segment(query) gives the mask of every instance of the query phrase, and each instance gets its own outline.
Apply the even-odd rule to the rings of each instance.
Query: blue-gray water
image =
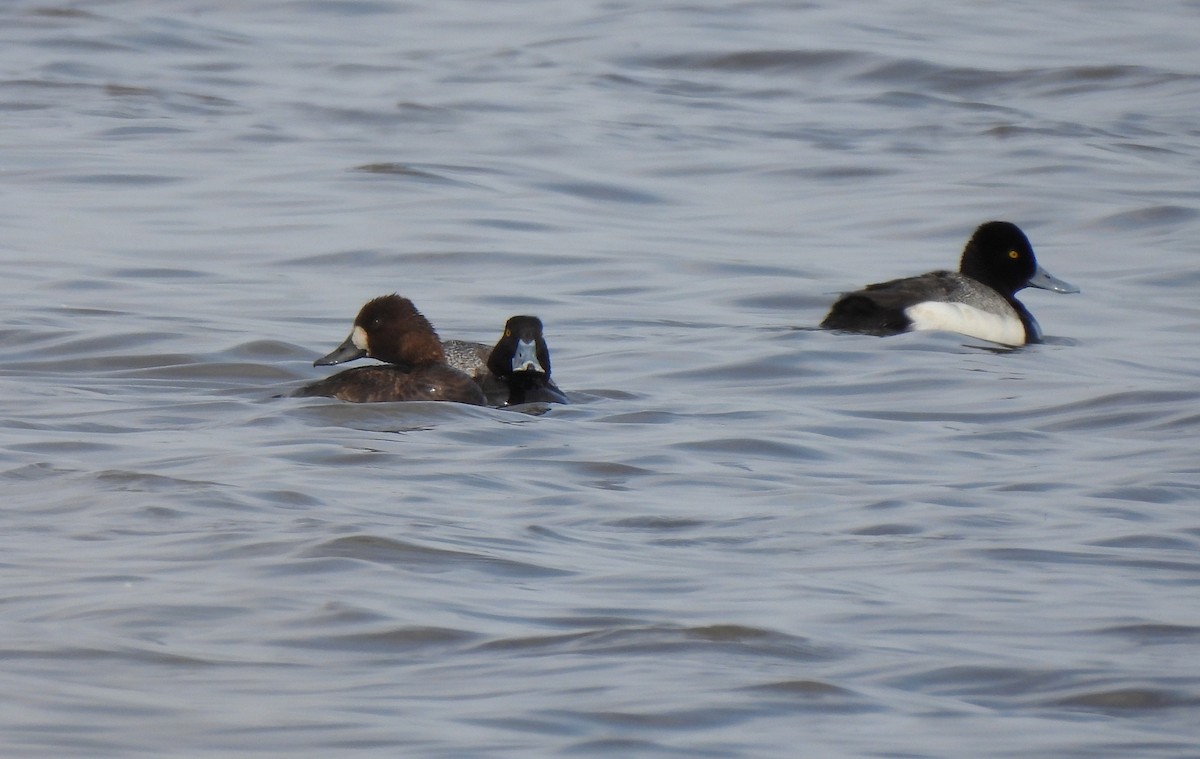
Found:
[[[1200,60],[1195,53],[1200,3],[705,2],[679,4],[348,0],[17,2],[0,5],[0,487],[0,754],[7,757],[319,756],[440,757],[1179,757],[1200,755],[1200,345]],[[537,416],[447,404],[371,405],[275,397],[328,371],[310,363],[343,339],[361,302],[395,290],[413,299],[446,337],[493,341],[509,314],[535,312],[545,320],[559,383],[576,402]],[[847,336],[812,330],[837,292],[880,279],[953,265],[974,225],[996,217],[1022,225],[1049,271],[1083,288],[1077,297],[1025,292],[1048,342],[1010,352],[951,335]]]

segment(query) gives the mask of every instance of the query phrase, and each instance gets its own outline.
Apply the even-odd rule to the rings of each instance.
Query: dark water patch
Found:
[[[1185,577],[1200,576],[1200,562],[1170,561],[1147,558],[1139,558],[1140,554],[1125,556],[1108,551],[1096,552],[1013,548],[979,549],[978,554],[984,557],[1001,561],[1022,564],[1122,566],[1131,569],[1142,569],[1181,574]]]
[[[527,418],[499,410],[450,402],[417,401],[376,403],[349,403],[334,399],[318,398],[299,398],[288,401],[297,404],[292,411],[311,424],[400,437],[430,432],[461,421],[471,425],[477,421],[495,419],[498,414],[514,420]],[[340,457],[347,452],[342,449],[315,448],[304,455],[317,457],[306,461],[313,464],[334,465],[347,462]],[[382,453],[384,449],[370,444],[370,439],[361,442],[369,449],[366,453]],[[351,458],[362,460],[356,454],[351,454]]]
[[[1076,66],[1003,70],[971,67],[949,67],[923,60],[911,59],[892,59],[876,65],[864,72],[852,75],[850,79],[914,90],[914,84],[920,83],[922,91],[944,93],[958,97],[991,98],[1013,92],[1044,97],[1067,97],[1076,95],[1140,89],[1191,81],[1195,76],[1130,65]]]
[[[1144,89],[1166,84],[1193,84],[1200,81],[1200,75],[1167,71],[1136,65],[1095,65],[1091,66],[1069,66],[1058,68],[1033,70],[1031,78],[1035,86],[1041,89],[1040,94],[1059,97],[1083,93],[1106,92],[1115,90]]]
[[[624,186],[608,183],[590,181],[573,181],[569,182],[550,182],[540,185],[546,190],[587,200],[609,203],[644,205],[656,205],[668,203],[667,199],[660,195]]]
[[[709,381],[723,381],[747,386],[764,384],[765,380],[796,380],[798,371],[797,364],[803,362],[803,357],[792,350],[784,353],[756,358],[752,362],[740,359],[728,363],[712,364],[663,373],[660,377],[675,379],[691,378],[696,379],[703,378]]]
[[[1188,540],[1171,535],[1131,535],[1092,541],[1085,544],[1103,548],[1164,550],[1195,552],[1200,546],[1196,540]]]
[[[667,70],[700,71],[706,70],[722,72],[791,75],[843,69],[852,64],[860,66],[874,57],[856,51],[830,50],[804,50],[778,49],[774,50],[751,50],[715,53],[686,53],[630,59],[623,62],[632,67]]]
[[[644,425],[669,425],[683,420],[685,415],[664,411],[633,411],[618,413],[596,418],[594,421],[602,423],[613,424]]]
[[[1089,711],[1112,715],[1118,715],[1139,712],[1179,709],[1194,709],[1200,705],[1200,698],[1197,694],[1171,689],[1128,687],[1108,690],[1095,690],[1054,699],[1045,702],[1046,706]]]
[[[969,484],[965,487],[979,487],[986,488],[999,493],[1035,493],[1040,494],[1068,490],[1071,486],[1062,482],[1019,482],[1015,483],[987,484]],[[1005,436],[1004,440],[1011,443],[1020,441],[1021,435]]]
[[[1173,487],[1136,485],[1102,489],[1091,494],[1095,497],[1136,503],[1157,504],[1184,503],[1194,503],[1200,493],[1200,485],[1181,484]]]
[[[30,16],[36,17],[60,19],[81,19],[96,20],[102,17],[84,10],[75,8],[54,7],[50,6],[45,6],[25,9],[22,12]]]
[[[707,521],[694,519],[645,516],[618,519],[608,523],[610,526],[638,531],[649,531],[653,532],[689,530],[710,525]]]
[[[858,101],[867,105],[885,107],[889,109],[915,109],[926,110],[932,108],[956,110],[967,112],[988,112],[998,114],[1010,114],[1015,117],[1023,114],[1015,108],[995,104],[966,101],[957,98],[938,96],[931,92],[902,90],[891,90],[867,96]]]
[[[980,134],[1000,140],[1012,140],[1023,138],[1029,141],[1039,137],[1075,138],[1080,139],[1107,137],[1111,135],[1093,127],[1065,122],[1055,122],[1047,124],[1013,123],[1008,122],[981,127]],[[1037,167],[1025,170],[1031,175],[1050,176],[1060,176],[1068,174],[1087,174],[1086,169],[1080,165],[1065,163],[1043,163]],[[1036,156],[1045,161],[1051,161],[1057,157],[1048,152]],[[1026,152],[1024,155],[1032,158],[1034,154]]]
[[[759,685],[747,686],[742,690],[772,694],[789,695],[803,697],[850,696],[852,692],[838,686],[826,682],[810,680],[788,680]]]
[[[287,368],[253,363],[194,360],[189,362],[113,372],[114,377],[144,380],[170,380],[181,386],[195,387],[226,388],[250,382],[257,386],[267,383],[277,383],[281,386],[307,375]]]
[[[577,266],[587,260],[582,257],[557,254],[535,254],[512,251],[474,251],[450,250],[433,252],[425,251],[400,252],[365,249],[322,254],[295,258],[280,262],[284,266],[362,267],[369,271],[403,271],[404,266],[438,264],[454,269],[468,270],[474,267],[490,267],[499,264],[515,267]],[[396,284],[387,284],[378,294],[395,291]],[[397,278],[396,282],[402,285],[402,279]],[[352,312],[345,318],[353,318]],[[497,326],[503,326],[499,320]]]
[[[16,78],[0,81],[0,90],[45,90],[53,92],[60,92],[68,90],[75,91],[82,91],[95,89],[97,85],[74,81],[66,81],[55,79]]]
[[[65,441],[31,442],[11,446],[10,450],[49,456],[82,454],[103,452],[112,448],[111,444],[86,441],[69,440]]]
[[[995,413],[977,413],[965,411],[954,412],[934,411],[894,411],[890,410],[864,411],[838,410],[839,415],[856,419],[877,419],[883,422],[926,422],[972,424],[984,424],[1011,418],[1007,414]],[[894,389],[898,390],[898,398],[905,395],[906,382],[894,383]],[[845,394],[856,395],[863,394],[865,388],[859,388],[858,393],[847,389]],[[913,388],[920,386],[928,387],[928,384],[917,381],[912,383]],[[866,393],[870,394],[870,389],[866,387]]]
[[[70,663],[74,665],[114,663],[126,665],[140,665],[184,670],[209,667],[225,663],[208,658],[177,654],[151,647],[142,648],[134,645],[127,645],[117,649],[109,649],[81,646],[50,647],[33,649],[20,649],[8,648],[0,649],[0,660],[13,661],[24,660],[51,659]]]
[[[882,523],[880,524],[870,525],[852,530],[851,534],[867,536],[899,536],[920,534],[925,532],[925,528],[913,525],[890,523]]]
[[[1133,390],[1099,394],[1088,398],[1038,410],[1031,413],[1044,416],[1052,412],[1067,417],[1075,417],[1048,427],[1054,429],[1073,429],[1077,426],[1089,426],[1094,429],[1101,429],[1109,426],[1103,412],[1114,414],[1122,425],[1131,417],[1136,420],[1155,419],[1161,416],[1164,411],[1174,410],[1180,403],[1193,402],[1200,398],[1200,393],[1189,390]]]
[[[841,166],[827,166],[792,170],[788,172],[797,179],[822,183],[827,182],[839,182],[843,181],[856,182],[891,176],[900,173],[899,170],[877,166],[867,166],[843,165]]]
[[[238,102],[212,94],[182,91],[171,91],[137,85],[112,83],[98,84],[87,82],[48,80],[11,80],[0,83],[0,89],[11,89],[27,94],[28,101],[9,101],[4,107],[9,110],[28,110],[32,108],[45,108],[48,103],[36,101],[32,98],[50,99],[54,93],[66,88],[77,90],[79,99],[87,98],[98,108],[103,107],[109,117],[132,119],[151,115],[150,109],[162,109],[164,113],[187,114],[222,113],[244,108]],[[173,135],[179,133],[193,133],[195,129],[163,124],[143,124],[101,129],[96,132],[101,136],[141,139],[153,135]],[[101,174],[99,179],[93,178],[89,181],[103,181]],[[88,176],[84,175],[83,180],[88,181]]]
[[[547,223],[513,219],[485,218],[478,218],[470,220],[472,225],[493,229],[522,232],[551,232],[562,229],[559,226]]]
[[[550,714],[557,714],[623,731],[656,731],[665,730],[680,731],[726,727],[742,724],[760,715],[757,709],[742,707],[725,707],[662,711],[566,711],[554,710]],[[713,756],[728,756],[714,751]],[[701,753],[693,750],[690,754]]]
[[[1200,626],[1184,625],[1164,623],[1145,623],[1141,624],[1121,625],[1097,630],[1097,634],[1118,636],[1143,644],[1170,643],[1200,643]]]
[[[411,626],[403,626],[385,630],[342,635],[315,635],[281,641],[277,644],[289,647],[375,654],[402,654],[463,646],[478,639],[480,635],[466,631],[448,628]]]
[[[301,554],[307,558],[348,558],[421,572],[444,572],[462,569],[480,570],[490,575],[505,577],[553,577],[570,575],[570,572],[546,566],[506,559],[483,553],[436,548],[419,544],[368,535],[358,535],[325,541],[306,550]]]
[[[330,253],[324,253],[308,256],[291,258],[280,262],[284,266],[307,266],[314,265],[334,267],[369,267],[373,270],[383,267],[394,266],[402,260],[402,255],[391,250],[367,249],[357,249]],[[390,286],[383,289],[390,291]]]
[[[1159,158],[1165,158],[1176,157],[1183,158],[1186,154],[1179,150],[1148,144],[1133,142],[1115,142],[1106,147],[1112,151]]]
[[[17,101],[0,101],[0,112],[22,112],[43,110],[47,110],[56,107],[52,104],[48,103],[19,102]]]
[[[309,13],[351,18],[381,15],[392,16],[401,15],[410,9],[406,6],[380,0],[289,0],[281,5],[290,12],[302,14]]]
[[[644,626],[647,624],[645,620],[628,616],[603,615],[591,613],[587,611],[580,611],[579,613],[568,616],[541,618],[525,621],[535,621],[540,626],[574,630],[590,630],[610,628],[620,628]]]
[[[18,482],[38,482],[70,475],[78,474],[79,470],[64,467],[47,462],[40,462],[18,466],[0,473],[0,479]]]
[[[128,97],[157,96],[158,92],[151,88],[127,85],[108,84],[103,86],[103,92],[107,95],[115,97]]]
[[[673,747],[651,740],[627,737],[590,739],[578,742],[566,747],[562,752],[567,755],[612,757],[616,756],[652,756],[675,757],[705,756],[709,755],[728,756],[724,751],[710,752],[693,748],[684,749]]]
[[[687,451],[710,454],[717,454],[739,460],[744,458],[763,459],[772,459],[795,462],[829,460],[829,453],[810,446],[753,438],[717,438],[714,439],[675,444],[671,448]]]
[[[258,563],[257,571],[267,575],[272,574],[279,565],[274,560],[291,554],[295,546],[295,540],[257,540],[251,535],[241,535],[223,531],[219,541],[215,535],[202,534],[197,539],[185,542],[181,541],[175,545],[182,547],[189,547],[214,561]],[[185,510],[173,510],[169,518],[176,519],[186,519],[191,515]],[[151,514],[151,509],[145,509],[146,514]]]
[[[1169,740],[1125,741],[1092,741],[1082,736],[1067,747],[1058,743],[1053,750],[1056,756],[1065,759],[1095,759],[1095,757],[1107,755],[1117,758],[1126,757],[1138,757],[1142,759],[1192,759],[1195,755],[1195,742],[1185,739],[1181,741]],[[1011,757],[1015,754],[1004,754],[1003,756]],[[1091,719],[1084,715],[1082,719]]]
[[[41,344],[37,351],[40,360],[13,361],[8,365],[30,371],[40,371],[58,368],[69,374],[82,370],[144,368],[193,362],[194,358],[185,354],[140,354],[116,353],[143,346],[150,346],[180,340],[180,333],[161,331],[112,332],[80,337],[78,330],[69,332],[45,333],[34,336],[37,340],[26,340],[29,345]]]
[[[769,265],[742,261],[698,261],[686,263],[686,270],[702,275],[707,274],[717,278],[721,277],[731,279],[735,277],[742,286],[751,287],[755,284],[751,278],[762,277],[764,284],[777,284],[780,278],[797,279],[802,276],[794,266]]]
[[[1095,225],[1102,229],[1126,231],[1152,230],[1163,231],[1163,227],[1176,227],[1190,223],[1200,216],[1200,209],[1187,206],[1171,205],[1155,205],[1109,215],[1098,220]]]
[[[927,670],[889,679],[888,684],[901,690],[972,699],[978,703],[998,705],[1002,703],[1027,703],[1038,694],[1066,687],[1077,681],[1078,673],[1063,671],[967,665],[957,665]]]
[[[817,680],[785,680],[742,687],[738,691],[758,696],[771,704],[772,708],[808,714],[817,713],[856,714],[886,711],[884,706],[860,693],[826,682]]]
[[[558,635],[526,636],[493,640],[482,645],[483,649],[507,650],[527,654],[558,654],[568,652],[590,655],[681,655],[689,653],[733,654],[796,661],[822,661],[839,656],[832,648],[815,644],[808,640],[765,629],[731,624],[695,627],[681,627],[662,625],[602,629]]]
[[[34,372],[60,373],[64,376],[77,376],[84,373],[93,376],[105,373],[123,372],[128,374],[145,370],[177,370],[181,367],[195,366],[200,364],[201,359],[196,356],[181,354],[156,354],[90,355],[71,356],[73,349],[84,350],[83,346],[88,345],[86,350],[103,350],[85,340],[61,346],[64,358],[50,361],[25,361],[16,363],[23,371]]]
[[[229,41],[216,38],[198,27],[185,28],[181,33],[168,31],[161,29],[154,30],[144,27],[135,31],[115,35],[115,37],[144,55],[151,54],[156,50],[175,54],[185,51],[196,53],[213,53],[226,47]]]
[[[351,171],[363,173],[399,177],[443,183],[452,183],[456,181],[447,177],[409,165],[390,162],[382,162],[355,166]]]
[[[145,604],[137,603],[126,606],[111,604],[101,607],[89,606],[55,610],[42,616],[36,617],[36,621],[57,624],[82,623],[133,631],[133,638],[158,642],[158,630],[172,627],[177,624],[186,626],[201,625],[213,625],[226,620],[238,619],[246,616],[246,610],[237,606],[213,604],[167,603],[151,601]]]
[[[532,733],[537,735],[558,736],[577,735],[579,730],[573,726],[562,723],[539,719],[519,718],[507,718],[503,719],[487,718],[468,718],[461,721],[466,724],[481,726],[520,734]]]
[[[171,136],[188,133],[190,130],[184,128],[163,126],[129,126],[110,129],[99,132],[98,136],[104,138],[141,140],[148,137]]]
[[[614,299],[633,298],[644,295],[652,291],[651,287],[644,285],[624,285],[622,286],[612,286],[593,288],[585,288],[577,290],[573,293],[574,296],[584,298],[610,298]]]
[[[403,117],[412,123],[445,125],[458,123],[464,120],[462,116],[456,109],[437,106],[431,106],[407,101],[397,103],[396,107]]]
[[[1196,287],[1200,282],[1200,271],[1182,270],[1177,270],[1165,272],[1140,272],[1131,276],[1130,279],[1155,290],[1164,289],[1188,289]],[[1173,307],[1169,307],[1169,312],[1175,313],[1188,317],[1193,317],[1196,309],[1190,305],[1180,308],[1177,303]],[[1159,307],[1167,312],[1166,302]],[[1191,328],[1192,318],[1189,318],[1187,327]]]
[[[123,470],[106,470],[98,472],[94,475],[95,481],[121,491],[152,492],[174,492],[182,486],[193,489],[206,490],[211,487],[220,484],[212,481],[190,481],[168,476]]]
[[[27,44],[52,50],[61,53],[83,53],[89,55],[101,55],[109,53],[134,52],[128,45],[121,44],[94,37],[70,36],[47,36],[30,40]],[[65,73],[80,73],[75,66],[71,66]],[[61,65],[48,67],[51,71],[64,69]]]
[[[618,462],[598,461],[574,461],[564,458],[564,454],[569,455],[569,450],[542,451],[519,449],[505,456],[520,471],[529,471],[534,467],[551,467],[563,472],[564,476],[549,481],[532,478],[529,484],[536,484],[545,489],[558,490],[578,486],[616,492],[631,490],[641,478],[657,473],[653,469]],[[495,443],[496,437],[491,431],[483,435],[466,435],[467,438],[485,444]],[[508,414],[513,412],[505,410],[499,413]],[[543,414],[550,410],[544,408]]]
[[[1135,390],[1110,393],[1054,405],[1033,405],[1040,397],[1030,396],[1030,408],[1006,408],[991,413],[968,410],[927,410],[915,411],[888,409],[868,411],[844,409],[837,412],[845,416],[893,421],[989,424],[1023,421],[1033,422],[1033,429],[1044,432],[1083,431],[1089,432],[1142,426],[1160,421],[1164,411],[1174,413],[1182,399],[1194,399],[1197,395],[1190,391],[1158,390]],[[834,387],[809,388],[824,394],[870,395],[875,392],[886,392],[886,396],[917,397],[927,394],[930,385],[927,379],[909,379],[896,377],[882,382],[872,381]],[[953,386],[946,381],[946,391]],[[1014,385],[1014,393],[1021,389]]]
[[[389,616],[381,612],[353,605],[340,601],[328,601],[316,613],[306,618],[306,622],[314,626],[341,628],[345,627],[382,626],[390,620]]]
[[[297,112],[303,123],[348,127],[368,127],[377,129],[400,130],[410,125],[410,121],[400,112],[382,106],[376,109],[325,106],[304,102],[292,104],[293,109]]]
[[[138,173],[101,173],[97,174],[81,174],[64,177],[61,181],[71,184],[90,185],[98,185],[122,187],[145,187],[164,186],[187,181],[187,177],[158,174]]]
[[[216,283],[221,281],[220,277],[215,276],[212,272],[194,269],[165,267],[137,267],[135,268],[119,268],[106,272],[104,276],[114,279],[125,280],[173,281],[177,280],[190,282],[201,281]]]
[[[265,360],[308,360],[312,358],[312,350],[292,343],[275,340],[252,340],[234,346],[224,351],[220,355],[230,358],[249,358]]]

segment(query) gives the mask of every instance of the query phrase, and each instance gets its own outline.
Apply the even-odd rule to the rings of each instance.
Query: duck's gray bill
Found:
[[[1039,265],[1034,275],[1029,281],[1029,286],[1061,293],[1080,293],[1080,288],[1063,280],[1056,278]]]

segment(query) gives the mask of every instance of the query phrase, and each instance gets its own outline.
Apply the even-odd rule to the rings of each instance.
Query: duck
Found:
[[[551,377],[551,367],[549,351],[543,332],[543,322],[535,315],[515,315],[507,320],[502,334],[488,356],[487,367],[492,376],[507,393],[499,405],[512,406],[528,403],[568,403],[566,396],[556,385]]]
[[[1032,287],[1059,293],[1079,293],[1079,288],[1052,275],[1039,265],[1027,236],[1016,224],[1005,221],[988,221],[977,227],[965,246],[957,272],[939,270],[920,275],[877,283],[840,296],[820,325],[824,329],[884,336],[919,330],[944,330],[1008,346],[1042,342],[1042,328],[1030,312],[1014,295],[1023,288]]]
[[[452,401],[474,405],[486,405],[486,399],[478,384],[470,375],[448,364],[442,343],[432,325],[410,300],[395,293],[371,299],[358,312],[349,336],[333,351],[313,362],[316,367],[336,365],[366,357],[387,363],[350,369],[308,385],[295,392],[298,397],[323,396],[358,403],[401,401]]]

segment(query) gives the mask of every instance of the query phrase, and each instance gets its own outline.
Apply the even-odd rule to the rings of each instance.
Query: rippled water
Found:
[[[0,480],[3,484],[0,754],[7,756],[465,756],[1196,757],[1200,687],[1200,411],[1197,372],[1200,128],[1195,3],[696,3],[683,5],[352,1],[42,3],[19,1],[0,6],[0,271],[7,316],[0,333]],[[310,363],[342,340],[360,303],[392,290],[413,298],[446,337],[492,342],[509,314],[533,311],[545,319],[558,381],[575,402],[539,416],[445,404],[356,404],[278,396],[328,371]],[[952,335],[846,336],[813,330],[836,293],[878,279],[952,265],[974,225],[994,217],[1022,225],[1049,271],[1082,287],[1082,296],[1023,295],[1048,335],[1046,345],[1007,351]]]

